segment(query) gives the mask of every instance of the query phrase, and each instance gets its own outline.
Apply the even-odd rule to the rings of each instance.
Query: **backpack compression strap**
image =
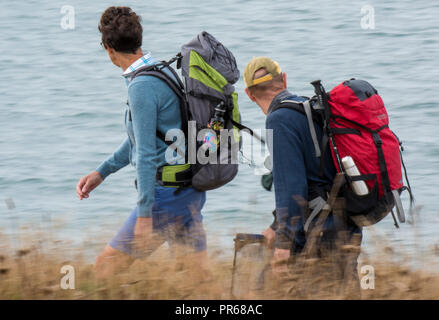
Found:
[[[235,121],[234,121],[231,117],[230,120],[234,126],[238,128],[241,132],[241,130],[245,130],[248,131],[249,134],[258,140],[262,143],[265,144],[265,140],[264,138],[260,136],[256,133],[250,128],[240,123]]]

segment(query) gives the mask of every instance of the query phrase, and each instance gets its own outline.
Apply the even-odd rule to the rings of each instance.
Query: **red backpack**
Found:
[[[331,137],[330,142],[332,156],[338,172],[344,171],[339,161],[346,156],[351,156],[360,172],[360,176],[352,177],[347,176],[348,182],[364,180],[370,191],[366,196],[359,196],[351,189],[347,189],[344,193],[347,209],[355,222],[361,225],[368,225],[376,223],[385,217],[396,206],[399,222],[406,222],[399,194],[406,189],[410,192],[411,203],[413,201],[410,186],[406,175],[408,187],[404,186],[402,171],[403,162],[402,157],[402,143],[389,127],[389,118],[383,101],[375,88],[364,80],[351,79],[340,84],[330,91],[327,103],[330,109],[328,130]],[[316,91],[318,97],[323,90],[318,81]],[[325,97],[321,97],[324,103]]]
[[[337,172],[345,173],[346,184],[341,192],[346,201],[346,211],[349,217],[359,226],[367,226],[377,223],[391,212],[396,226],[399,227],[392,209],[396,207],[399,222],[405,222],[405,217],[399,193],[408,189],[411,207],[414,201],[402,157],[402,144],[396,135],[389,128],[389,119],[383,101],[374,87],[364,80],[351,79],[343,82],[327,93],[319,80],[312,81],[316,95],[307,101],[302,102],[287,100],[282,102],[282,107],[294,109],[306,115],[314,145],[316,154],[321,159],[321,173],[323,172],[324,156],[329,145],[331,153]],[[352,158],[360,174],[352,175],[347,174],[342,162],[343,158],[348,156]],[[354,191],[353,184],[361,180],[368,186],[365,194],[359,195]],[[323,136],[322,141],[317,141],[317,136],[312,121],[323,127]],[[402,171],[403,166],[408,187],[403,184]]]

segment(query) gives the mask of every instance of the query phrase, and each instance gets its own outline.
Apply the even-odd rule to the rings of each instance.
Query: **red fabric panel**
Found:
[[[384,194],[376,145],[370,132],[360,126],[351,123],[342,119],[332,118],[330,124],[332,128],[353,128],[360,131],[362,135],[352,134],[335,134],[334,137],[339,153],[340,159],[348,155],[352,157],[362,175],[371,174],[377,174],[377,180],[366,181],[370,191],[376,181],[378,184],[380,197]],[[330,93],[330,104],[332,114],[341,116],[367,127],[372,130],[376,130],[384,125],[388,125],[388,116],[383,102],[380,96],[376,94],[362,101],[356,97],[353,91],[342,83],[333,89]],[[382,147],[391,187],[392,190],[398,189],[403,186],[400,156],[399,149],[399,143],[389,128],[385,128],[378,132],[383,143]],[[338,168],[332,148],[331,148],[334,161],[337,169]]]

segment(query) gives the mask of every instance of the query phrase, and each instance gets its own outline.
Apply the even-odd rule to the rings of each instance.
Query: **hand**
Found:
[[[81,178],[76,187],[76,192],[81,201],[83,199],[89,197],[89,193],[102,183],[103,180],[100,174],[96,171],[94,171],[88,175]]]
[[[267,228],[267,229],[262,232],[262,234],[266,239],[267,246],[270,248],[272,248],[274,243],[275,235],[275,231],[270,227]]]
[[[151,241],[153,237],[152,232],[153,231],[152,224],[152,218],[150,217],[138,217],[136,221],[136,224],[134,230],[134,236],[135,246],[136,246],[138,250],[143,251],[149,246],[151,246]]]
[[[271,260],[272,271],[275,276],[275,277],[279,278],[283,275],[287,273],[288,270],[287,263],[290,256],[290,250],[288,249],[282,249],[276,248],[274,252],[273,256]]]

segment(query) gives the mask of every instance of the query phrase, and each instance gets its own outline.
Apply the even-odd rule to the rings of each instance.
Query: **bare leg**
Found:
[[[164,243],[164,239],[158,234],[151,232],[146,238],[142,240],[141,246],[135,242],[134,235],[134,231],[137,220],[137,208],[135,208],[116,235],[105,248],[103,252],[97,257],[95,264],[95,270],[97,278],[107,278],[128,268],[129,268],[136,258],[143,258],[148,256]]]
[[[95,272],[98,279],[102,279],[110,277],[120,272],[129,268],[136,259],[136,258],[125,253],[119,250],[115,249],[109,245],[107,245],[104,250],[97,258],[94,267]],[[146,257],[153,253],[154,251],[164,243],[164,240],[160,237],[154,235],[151,240],[143,248],[144,252],[141,257]]]
[[[126,254],[107,245],[104,250],[97,258],[94,266],[94,270],[98,279],[102,279],[107,278],[123,270],[128,268],[136,259]]]
[[[187,269],[191,273],[193,273],[193,277],[201,282],[208,281],[212,280],[212,275],[208,261],[207,251],[206,250],[195,252],[189,248],[182,248],[180,247],[177,254],[174,250],[174,255],[179,265]]]

